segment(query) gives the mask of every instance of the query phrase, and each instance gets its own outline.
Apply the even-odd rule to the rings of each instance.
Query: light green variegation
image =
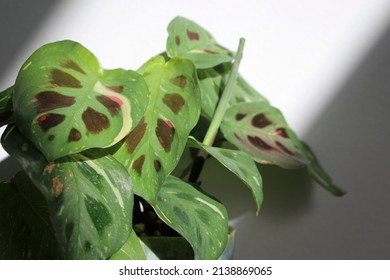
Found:
[[[118,251],[113,254],[110,258],[110,260],[145,260],[146,258],[145,254],[142,247],[139,239],[134,231],[132,231],[129,238]]]
[[[209,154],[213,157],[238,177],[251,191],[256,204],[256,211],[259,215],[260,208],[263,200],[262,183],[262,179],[258,170],[254,162],[248,154],[242,151],[232,150],[214,147],[205,145],[199,142],[195,139],[193,137],[189,137],[188,142],[188,146],[206,151]]]
[[[35,185],[40,189],[48,204],[50,215],[50,219],[54,227],[60,252],[64,258],[79,259],[106,259],[120,249],[131,233],[133,198],[131,182],[126,170],[111,156],[94,151],[89,151],[87,155],[77,154],[71,155],[49,163],[41,156],[32,143],[22,136],[15,126],[7,128],[2,139],[2,143],[7,152],[19,161]]]
[[[13,114],[12,97],[14,89],[14,87],[13,86],[1,92],[0,93],[0,127],[1,127],[7,123]]]
[[[301,143],[294,133],[288,126],[283,116],[279,110],[262,102],[253,102],[251,103],[240,103],[233,106],[226,111],[226,114],[221,126],[221,129],[226,139],[235,145],[241,150],[245,151],[250,154],[252,158],[258,162],[266,164],[275,164],[285,168],[293,169],[306,166],[309,162],[305,154]]]
[[[110,70],[103,70],[94,55],[80,44],[72,41],[61,41],[45,45],[33,53],[23,65],[16,80],[13,98],[15,119],[19,130],[31,140],[46,157],[50,161],[66,155],[79,152],[89,148],[112,146],[128,134],[134,124],[138,123],[147,105],[147,88],[141,76],[133,71],[126,71],[122,69]]]
[[[161,219],[178,232],[190,243],[194,250],[195,259],[217,259],[223,252],[226,246],[228,237],[228,219],[226,210],[224,206],[196,189],[192,186],[170,175],[167,179],[158,194],[157,203],[154,208]]]
[[[59,258],[54,230],[50,222],[47,204],[45,199],[23,171],[16,174],[11,181],[0,183],[0,258],[2,260],[25,259],[55,259]]]
[[[172,20],[168,26],[168,30],[169,36],[167,40],[167,53],[169,57],[182,57],[192,60],[198,69],[209,68],[225,62],[232,61],[232,56],[231,52],[217,44],[217,43],[210,33],[194,22],[183,17],[177,17]]]
[[[149,104],[144,116],[136,127],[124,140],[114,153],[114,157],[120,161],[129,171],[134,184],[135,193],[147,200],[150,204],[155,204],[158,190],[166,178],[176,166],[184,150],[188,135],[197,122],[200,114],[200,97],[195,67],[189,60],[180,58],[172,58],[167,63],[161,55],[152,59],[142,66],[139,71],[144,77],[149,89]]]

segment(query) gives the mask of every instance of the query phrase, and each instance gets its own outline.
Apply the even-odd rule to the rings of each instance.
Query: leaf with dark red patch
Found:
[[[53,228],[53,235],[56,239],[59,253],[56,257],[70,259],[106,259],[122,247],[132,231],[132,218],[133,196],[131,181],[127,171],[120,163],[111,156],[103,153],[101,149],[95,149],[84,153],[67,156],[49,163],[37,149],[34,144],[22,135],[15,126],[9,126],[3,135],[1,142],[6,151],[19,161],[28,176],[42,195],[50,217],[50,224]],[[72,137],[77,137],[76,131]],[[46,244],[49,240],[42,240]]]
[[[177,17],[172,20],[168,26],[168,30],[169,36],[167,42],[167,54],[171,57],[181,57],[189,59],[195,64],[197,68],[209,68],[228,61],[232,61],[232,53],[217,44],[215,40],[208,31],[194,22],[183,17]]]
[[[226,139],[238,147],[239,149],[249,153],[253,159],[261,163],[275,164],[285,168],[293,169],[302,167],[310,163],[304,151],[302,144],[294,133],[288,126],[283,116],[280,111],[264,102],[250,102],[248,103],[239,103],[233,106],[228,109],[221,125],[221,129]]]
[[[107,147],[114,145],[124,138],[137,124],[144,114],[148,101],[148,89],[143,77],[134,71],[120,69],[112,70],[103,70],[94,55],[78,43],[70,41],[61,41],[45,45],[32,54],[24,64],[19,73],[15,85],[15,92],[13,98],[16,122],[22,133],[34,142],[47,159],[52,160],[70,154],[77,153],[90,148]]]
[[[150,204],[155,204],[157,192],[166,178],[176,166],[184,149],[189,133],[198,121],[200,110],[200,97],[195,67],[190,60],[179,58],[172,58],[167,63],[161,55],[144,64],[139,71],[144,77],[150,91],[149,100],[149,105],[141,121],[129,134],[114,152],[114,156],[128,169],[134,184],[136,193],[147,200]]]

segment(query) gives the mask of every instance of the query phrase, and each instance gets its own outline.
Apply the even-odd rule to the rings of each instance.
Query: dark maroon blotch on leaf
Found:
[[[166,94],[163,98],[163,103],[167,105],[171,110],[174,114],[178,114],[184,105],[185,104],[185,100],[184,99],[180,94],[176,93],[172,93],[170,94]]]
[[[50,75],[50,83],[55,87],[65,87],[76,88],[80,88],[82,87],[80,81],[71,75],[61,70],[55,68],[51,70]]]
[[[256,136],[249,136],[247,137],[249,141],[249,142],[257,148],[261,150],[273,150],[273,147],[268,144],[260,138]]]
[[[80,140],[81,138],[81,134],[77,129],[73,128],[72,128],[69,133],[68,138],[68,142],[76,142]]]
[[[158,140],[163,148],[166,152],[170,152],[172,142],[173,142],[175,130],[171,122],[162,120],[163,119],[158,119],[157,124],[156,130],[155,130]]]
[[[252,120],[252,125],[255,127],[260,128],[264,128],[268,126],[273,123],[262,113],[255,115]]]
[[[122,93],[124,88],[124,87],[120,85],[118,86],[111,86],[107,87],[108,89],[117,93]]]
[[[293,156],[295,154],[287,148],[281,143],[279,141],[275,141],[276,144],[281,150],[289,155]]]
[[[90,107],[88,107],[82,114],[82,119],[89,133],[96,134],[104,130],[105,129],[109,128],[109,120],[105,114],[96,111]]]
[[[74,70],[80,73],[85,75],[86,74],[80,66],[76,64],[73,60],[68,60],[66,61],[62,64],[61,65],[62,67]]]
[[[175,38],[175,42],[178,47],[180,44],[180,37],[177,35]]]
[[[55,109],[64,108],[71,106],[75,103],[75,97],[71,96],[67,96],[54,91],[42,91],[44,92],[40,92],[35,95],[35,99],[37,103],[37,112],[40,113],[53,110]]]
[[[288,140],[289,136],[285,129],[283,128],[279,128],[275,130],[275,133],[280,136],[284,138],[287,138]]]
[[[48,131],[49,129],[58,125],[64,121],[65,117],[63,114],[51,113],[47,114],[45,114],[40,116],[37,120],[37,123],[41,128],[44,132]]]
[[[159,172],[160,171],[162,166],[160,161],[158,160],[154,160],[154,167],[157,172]]]
[[[237,113],[235,117],[237,121],[239,121],[243,119],[244,117],[245,119],[246,114],[238,113],[238,115]]]
[[[107,108],[110,113],[111,116],[113,116],[117,115],[121,107],[120,105],[109,97],[104,95],[100,95],[95,98],[101,103],[101,104]]]
[[[134,151],[139,143],[143,137],[145,133],[147,126],[147,125],[144,120],[146,119],[143,116],[142,118],[138,124],[128,135],[125,139],[125,143],[127,147],[127,151],[130,153],[134,152]]]
[[[180,75],[176,77],[175,77],[170,80],[170,82],[177,86],[181,88],[184,88],[186,84],[187,80],[185,76],[184,75]]]
[[[187,30],[187,34],[188,38],[192,41],[193,40],[199,40],[199,34],[196,32],[192,32],[194,31]]]
[[[132,167],[135,172],[140,176],[142,174],[142,170],[145,159],[145,155],[141,155],[140,157],[133,162]]]

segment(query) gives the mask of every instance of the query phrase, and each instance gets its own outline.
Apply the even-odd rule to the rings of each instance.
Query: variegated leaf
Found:
[[[239,178],[251,191],[256,204],[256,213],[259,214],[260,208],[263,200],[262,183],[262,179],[258,170],[255,163],[247,153],[240,151],[214,147],[208,146],[203,144],[199,142],[193,137],[189,137],[187,145],[194,148],[200,149],[205,151],[213,157],[224,166]]]
[[[134,231],[132,231],[129,238],[118,251],[113,254],[110,258],[110,260],[145,260],[146,258],[145,254],[141,245],[140,241],[138,237]]]
[[[213,116],[220,97],[226,85],[231,68],[231,63],[224,63],[213,68],[205,69],[198,69],[198,75],[202,99],[202,113],[206,118],[211,119]],[[230,104],[232,105],[243,102],[260,102],[268,103],[268,101],[258,92],[251,86],[240,76],[238,76],[233,91],[233,95]]]
[[[1,260],[20,259],[56,259],[60,257],[58,253],[54,230],[50,222],[47,204],[45,199],[23,171],[16,174],[11,181],[0,183],[0,258]]]
[[[233,57],[231,52],[224,48],[218,45],[212,35],[202,27],[190,20],[183,17],[177,17],[172,20],[168,26],[168,30],[169,36],[167,40],[167,54],[171,57],[183,57],[191,60],[195,64],[197,68],[209,68],[225,62],[231,61]]]
[[[189,60],[180,58],[173,58],[166,62],[162,55],[152,59],[142,66],[139,71],[144,77],[150,91],[148,107],[144,116],[134,130],[127,136],[114,153],[114,157],[120,161],[129,171],[134,184],[135,193],[147,200],[151,204],[155,204],[158,190],[167,176],[176,166],[184,150],[188,135],[197,122],[200,114],[200,97],[195,67]]]
[[[108,147],[123,139],[140,119],[143,114],[147,104],[147,88],[142,78],[138,73],[121,69],[111,70],[103,70],[94,55],[80,44],[72,41],[61,41],[45,45],[33,53],[23,65],[17,77],[13,99],[16,123],[23,134],[29,138],[46,157],[50,161],[63,156],[95,147]]]
[[[124,167],[111,156],[102,154],[96,150],[84,155],[80,154],[74,154],[49,163],[44,158],[30,141],[19,132],[16,127],[12,126],[5,131],[2,139],[2,143],[6,151],[17,159],[26,171],[30,178],[42,193],[48,203],[50,218],[54,227],[59,248],[64,258],[75,259],[106,259],[119,250],[128,238],[132,229],[132,214],[133,198],[131,182],[128,174]]]
[[[254,102],[252,103],[239,103],[228,109],[221,125],[221,129],[226,139],[235,145],[241,150],[248,152],[257,162],[264,163],[275,164],[288,169],[300,168],[307,165],[309,161],[305,154],[301,143],[293,131],[288,126],[283,116],[279,110],[262,102]]]
[[[307,170],[310,175],[317,183],[323,187],[328,191],[337,196],[341,196],[345,194],[346,192],[333,183],[332,179],[325,171],[320,164],[314,153],[311,149],[306,143],[302,143],[304,150],[306,155],[310,161],[310,164],[307,166]]]
[[[225,207],[221,204],[197,190],[192,186],[174,177],[168,177],[158,194],[157,203],[154,208],[159,217],[166,223],[182,235],[190,243],[194,250],[194,255],[195,259],[217,259],[222,253],[226,246],[228,238],[228,219]]]
[[[0,93],[0,127],[1,127],[6,124],[13,114],[12,97],[14,89],[13,85],[7,89],[1,92]]]

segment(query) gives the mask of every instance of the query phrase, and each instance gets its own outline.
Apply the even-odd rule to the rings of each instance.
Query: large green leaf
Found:
[[[129,238],[118,251],[113,254],[110,258],[110,260],[145,260],[146,258],[145,254],[142,247],[139,239],[134,231],[132,231]]]
[[[307,166],[307,170],[310,175],[314,180],[328,191],[337,196],[341,196],[345,194],[346,193],[345,191],[334,184],[331,178],[325,171],[320,164],[314,153],[311,149],[306,143],[302,143],[306,155],[310,161],[310,164]]]
[[[155,204],[158,190],[168,174],[175,168],[184,150],[188,135],[197,122],[200,114],[200,97],[195,67],[189,60],[180,58],[173,58],[167,62],[162,56],[158,56],[144,64],[139,71],[144,77],[150,91],[148,107],[144,116],[134,130],[127,136],[114,153],[114,157],[120,161],[128,170],[134,183],[135,193],[147,200],[151,204]]]
[[[17,77],[13,99],[13,105],[16,122],[21,132],[31,140],[46,157],[50,161],[65,155],[79,152],[89,148],[110,146],[123,139],[142,117],[148,101],[146,84],[138,73],[121,69],[111,70],[103,70],[94,55],[80,44],[72,41],[62,41],[44,45],[32,54],[23,65]]]
[[[258,170],[255,163],[247,153],[240,151],[214,147],[208,146],[203,144],[199,142],[193,137],[189,137],[188,142],[188,146],[206,151],[209,154],[213,157],[238,177],[251,191],[256,204],[256,211],[258,215],[263,200],[262,183],[262,179]]]
[[[210,33],[194,22],[183,17],[177,17],[172,20],[168,26],[168,30],[169,36],[167,40],[167,54],[171,57],[183,57],[191,60],[195,64],[197,68],[210,68],[222,63],[227,62],[232,60],[232,54],[226,49],[218,45]]]
[[[124,167],[111,156],[101,154],[98,150],[90,151],[86,154],[76,154],[62,158],[53,162],[47,163],[29,140],[22,136],[14,125],[5,131],[2,139],[2,143],[6,151],[17,159],[26,171],[30,178],[39,189],[47,201],[51,220],[54,227],[59,248],[64,258],[77,259],[106,259],[121,248],[130,235],[132,222],[132,212],[133,198],[131,182],[128,174]]]
[[[12,86],[1,92],[0,93],[0,127],[1,127],[6,124],[13,114],[12,97],[14,89],[14,87]]]
[[[202,110],[202,114],[210,120],[213,116],[221,95],[225,88],[232,65],[231,63],[225,63],[209,69],[198,69],[199,82],[202,98],[201,106]],[[230,104],[232,105],[243,102],[263,102],[268,104],[267,100],[240,76],[238,76],[233,91],[233,95]]]
[[[56,259],[60,257],[58,253],[54,230],[49,219],[48,207],[45,199],[24,172],[21,172],[16,174],[12,181],[0,183],[0,259]]]
[[[305,166],[309,163],[301,143],[293,131],[288,126],[283,116],[279,110],[263,102],[253,102],[251,103],[239,103],[233,106],[228,109],[221,125],[221,129],[226,139],[235,145],[241,150],[245,151],[251,155],[256,162],[275,164],[285,168],[293,169]]]
[[[228,236],[228,219],[226,210],[223,205],[197,190],[192,186],[170,175],[167,179],[158,194],[157,203],[154,208],[159,217],[166,223],[182,235],[193,247],[195,259],[217,259],[222,253],[226,247]]]

